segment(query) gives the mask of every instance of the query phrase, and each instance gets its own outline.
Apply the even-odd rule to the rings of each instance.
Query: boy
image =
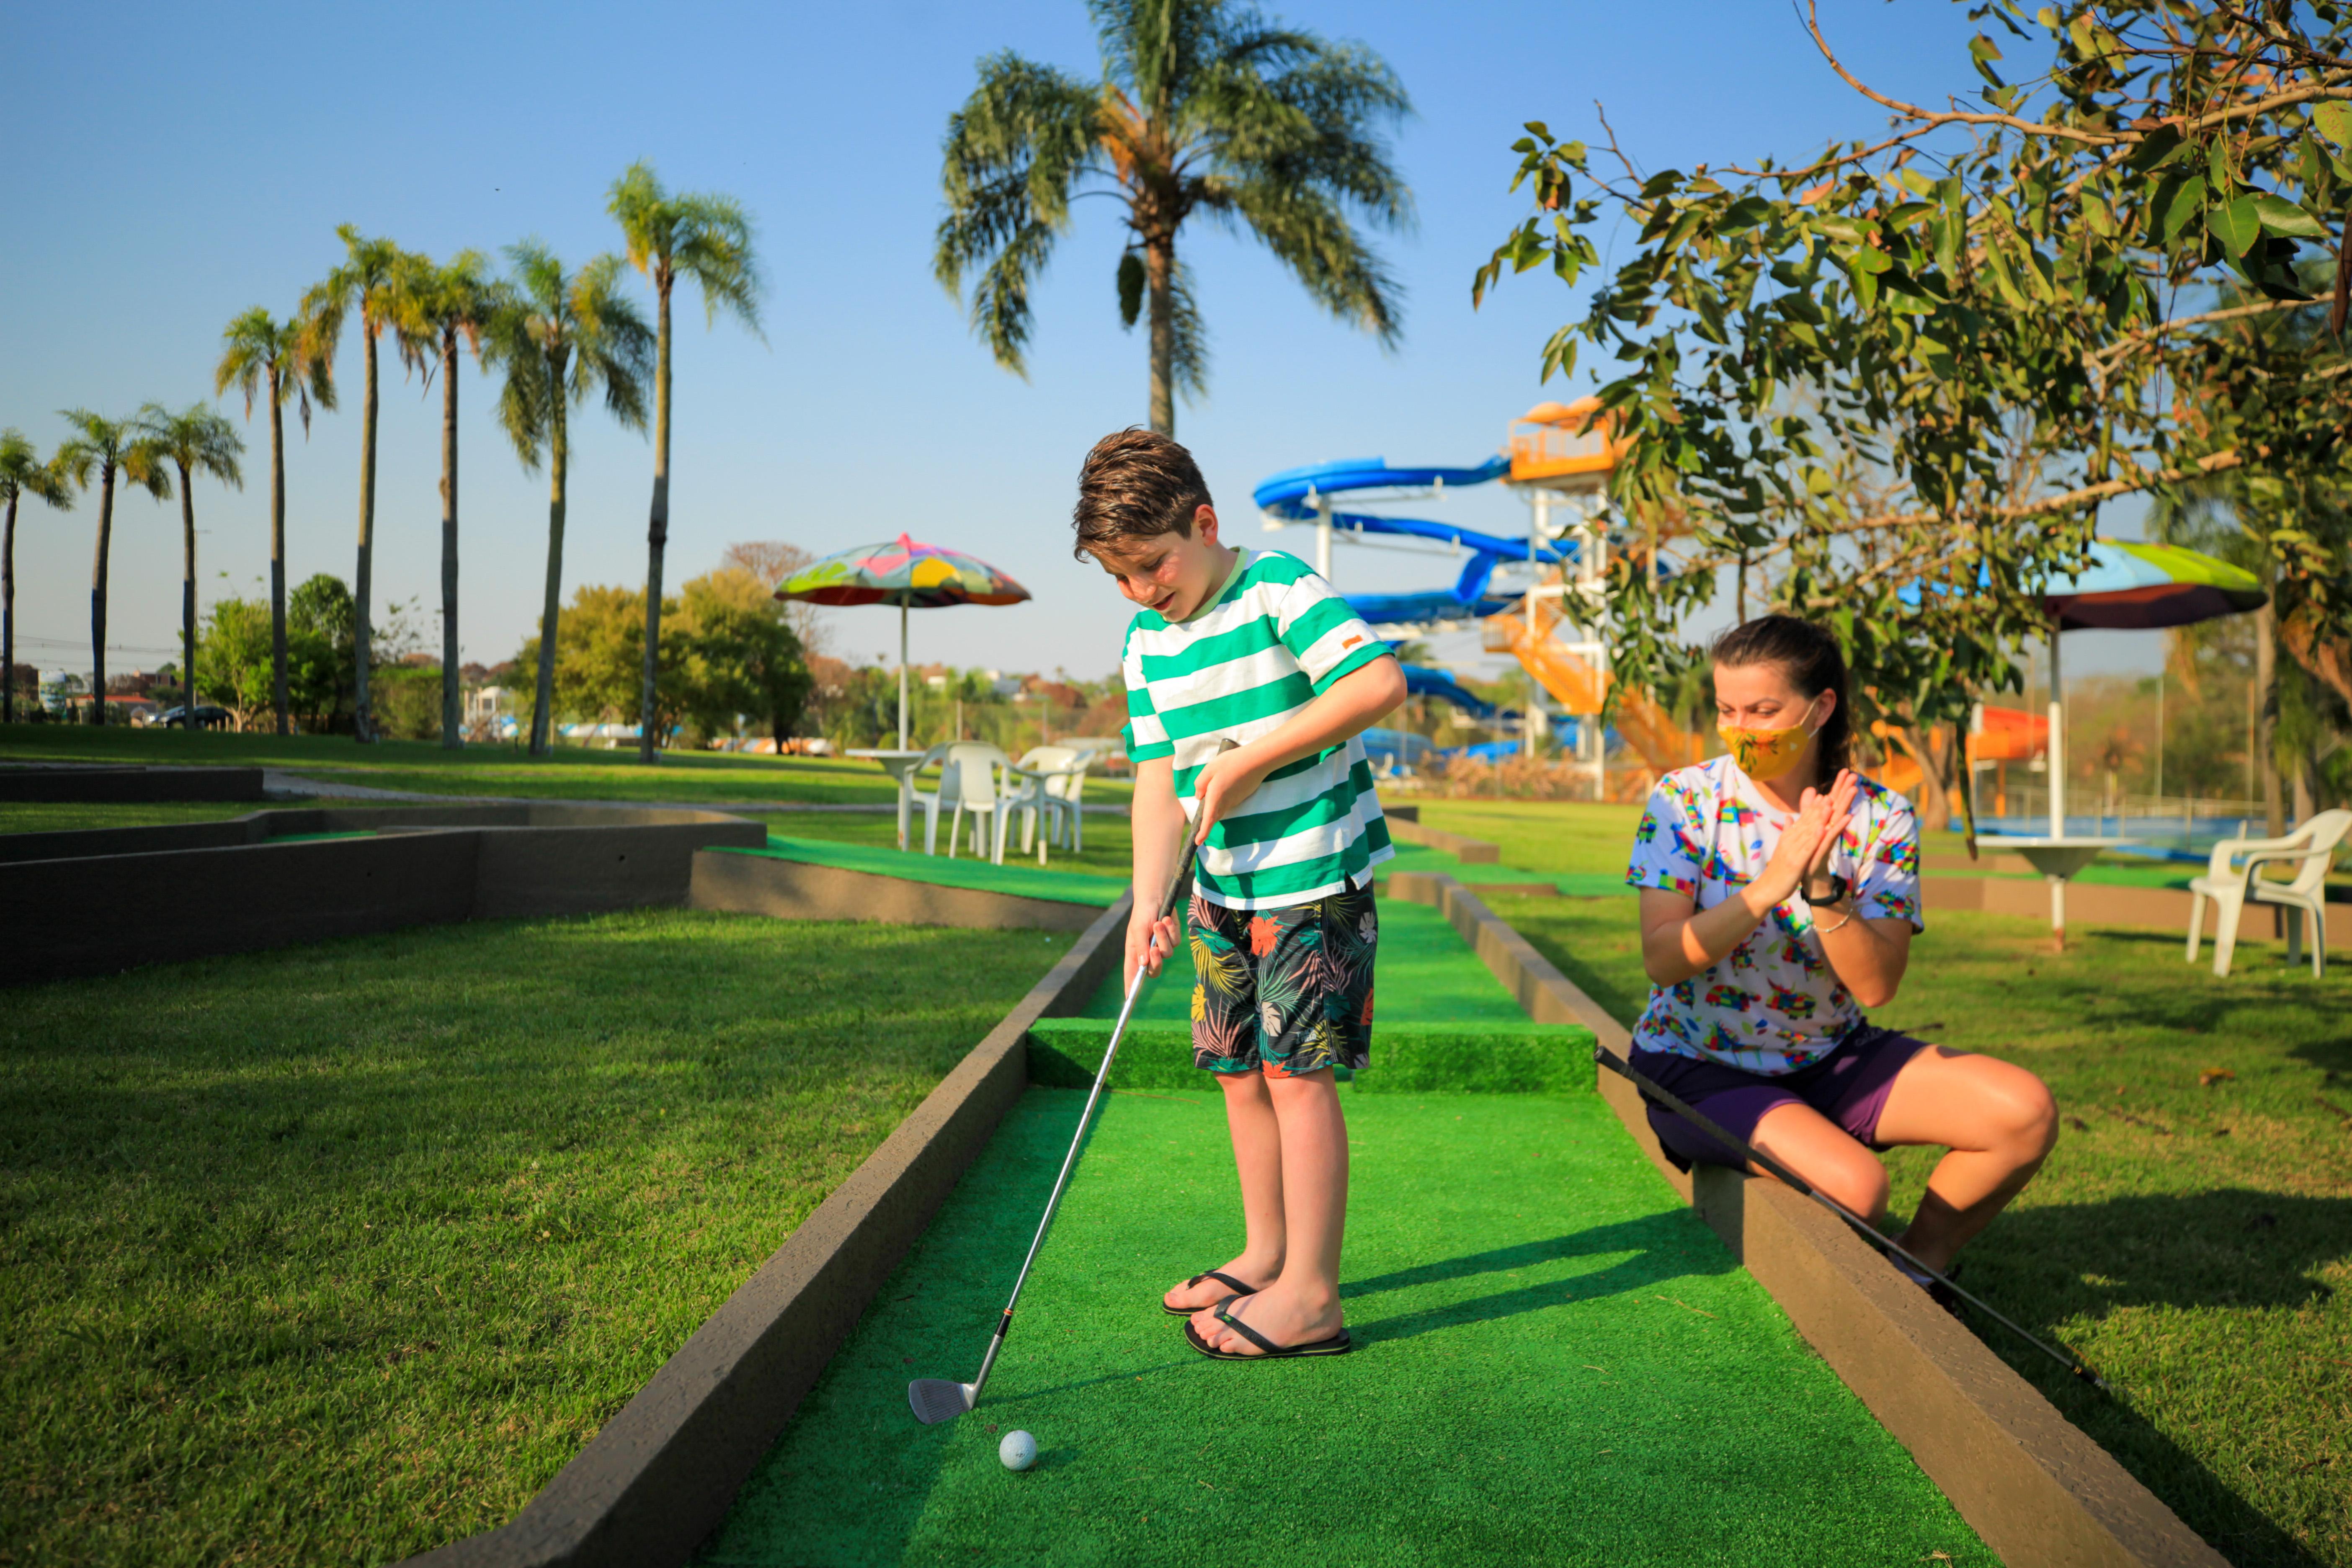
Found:
[[[1121,660],[1130,704],[1126,746],[1138,769],[1133,811],[1135,907],[1127,935],[1125,973],[1142,963],[1155,975],[1178,940],[1174,920],[1154,921],[1188,830],[1200,847],[1189,917],[1197,979],[1192,1002],[1195,1065],[1214,1073],[1223,1095],[1244,1199],[1245,1246],[1237,1258],[1168,1289],[1161,1300],[1202,1353],[1224,1360],[1343,1353],[1351,1348],[1337,1292],[1348,1173],[1347,1136],[1333,1069],[1368,1065],[1376,923],[1370,868],[1393,855],[1358,733],[1405,700],[1404,675],[1388,648],[1318,575],[1290,555],[1226,546],[1210,496],[1188,451],[1167,437],[1132,427],[1099,441],[1081,468],[1075,553],[1099,563],[1139,611],[1128,630]]]

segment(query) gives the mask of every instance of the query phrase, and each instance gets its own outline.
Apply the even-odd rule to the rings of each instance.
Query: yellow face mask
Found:
[[[1742,772],[1752,780],[1766,781],[1780,777],[1796,765],[1816,731],[1809,723],[1818,699],[1795,726],[1774,730],[1723,725],[1717,727]]]

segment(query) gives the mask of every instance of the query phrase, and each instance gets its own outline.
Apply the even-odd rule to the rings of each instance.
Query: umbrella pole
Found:
[[[2049,645],[2050,679],[2047,717],[2049,737],[2046,753],[2051,804],[2050,836],[2056,838],[2065,837],[2065,790],[2066,772],[2063,691],[2060,656],[2061,632],[2059,618],[2053,613]]]
[[[905,751],[909,747],[908,716],[908,627],[910,595],[902,595],[901,614],[901,658],[898,700],[898,750]]]

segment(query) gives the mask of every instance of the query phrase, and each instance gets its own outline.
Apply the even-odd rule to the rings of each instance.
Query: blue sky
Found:
[[[905,531],[994,561],[1035,592],[1032,605],[915,616],[917,658],[1099,676],[1114,667],[1123,608],[1097,569],[1069,560],[1067,521],[1075,468],[1094,437],[1146,416],[1144,343],[1118,326],[1113,274],[1123,235],[1109,201],[1084,202],[1039,293],[1028,380],[997,370],[929,273],[942,130],[986,54],[1003,47],[1091,75],[1097,53],[1079,0],[971,5],[877,0],[854,6],[404,5],[394,21],[380,8],[279,5],[19,7],[10,20],[11,83],[0,104],[15,200],[0,269],[0,422],[53,444],[66,406],[126,414],[151,398],[178,406],[208,395],[222,326],[253,303],[284,312],[336,261],[341,221],[437,256],[540,236],[570,263],[617,246],[604,194],[624,165],[646,156],[672,187],[730,193],[756,216],[770,278],[765,342],[680,309],[670,580],[708,569],[730,540],[783,538],[820,552]],[[1391,353],[1320,314],[1262,249],[1203,227],[1186,236],[1213,352],[1210,398],[1178,416],[1239,537],[1309,552],[1307,532],[1261,533],[1246,492],[1276,469],[1349,455],[1468,465],[1496,448],[1508,420],[1539,397],[1538,351],[1579,302],[1545,274],[1528,274],[1471,310],[1470,275],[1525,208],[1507,189],[1522,121],[1591,136],[1596,98],[1643,167],[1806,153],[1830,136],[1871,133],[1882,117],[1828,74],[1790,7],[1749,2],[1447,5],[1297,0],[1273,14],[1385,55],[1416,101],[1394,150],[1419,205],[1417,229],[1379,242],[1407,289],[1404,340]],[[533,622],[544,561],[546,479],[523,471],[488,417],[492,387],[470,369],[462,384],[463,643],[467,658],[508,658]],[[437,648],[437,402],[386,354],[378,503],[378,602],[406,600]],[[575,416],[565,584],[642,581],[651,447],[594,409]],[[347,335],[342,411],[289,429],[289,571],[352,574],[357,506],[359,360]],[[1828,0],[1822,12],[1841,53],[1871,81],[1916,100],[1967,89],[1966,17],[1956,4]],[[64,515],[27,507],[18,542],[20,659],[85,668],[94,500]],[[118,502],[110,638],[117,668],[162,663],[178,624],[179,515],[141,495]],[[252,423],[245,490],[199,487],[201,598],[257,592],[268,561],[267,433]],[[1333,574],[1349,589],[1433,587],[1451,579],[1451,563],[1342,548]],[[867,659],[895,644],[895,616],[851,609],[831,616],[834,651]],[[2153,662],[2149,637],[2070,638],[2070,671]],[[1503,531],[1523,527],[1524,508],[1494,490],[1448,499],[1442,516]],[[1439,650],[1474,662],[1474,636]]]

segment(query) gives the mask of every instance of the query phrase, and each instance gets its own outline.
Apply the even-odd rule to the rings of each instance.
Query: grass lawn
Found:
[[[0,760],[247,765],[287,769],[341,783],[432,794],[670,803],[885,804],[897,799],[887,776],[871,761],[845,758],[763,757],[719,752],[672,752],[652,769],[635,763],[633,752],[560,746],[546,759],[532,759],[518,749],[483,745],[451,753],[435,742],[390,741],[362,748],[346,737],[247,734],[44,725],[0,726]],[[1130,787],[1126,780],[1089,778],[1087,792],[1091,799],[1124,802]]]
[[[16,1436],[0,1454],[0,1563],[383,1563],[504,1521],[572,1456],[1067,947],[1067,937],[647,911],[591,919],[443,927],[9,991],[0,1044],[0,1407]]]
[[[2119,1391],[2111,1400],[2091,1394],[1985,1324],[1985,1340],[2240,1568],[2352,1565],[2352,972],[2335,967],[2323,984],[2284,965],[2282,943],[2242,944],[2238,972],[2224,981],[2182,962],[2178,933],[2091,929],[2055,955],[2039,921],[1995,915],[1938,914],[1917,942],[1902,992],[1879,1022],[2028,1065],[2053,1087],[2067,1120],[2053,1159],[2011,1210],[1965,1254],[1965,1282],[2019,1320],[2077,1347]],[[1647,999],[1630,900],[1496,897],[1493,907],[1614,1015],[1630,1023]],[[1905,1150],[1891,1156],[1898,1215],[1915,1204],[1935,1154]]]

